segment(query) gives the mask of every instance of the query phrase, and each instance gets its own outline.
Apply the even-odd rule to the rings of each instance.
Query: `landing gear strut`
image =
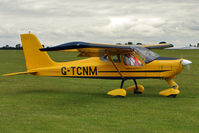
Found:
[[[124,81],[127,79],[123,78],[121,83],[120,88],[123,88],[124,82]]]
[[[133,79],[134,83],[135,83],[135,87],[136,87],[134,90],[134,94],[143,94],[141,93],[143,92],[139,91],[139,87],[138,87],[136,79]]]

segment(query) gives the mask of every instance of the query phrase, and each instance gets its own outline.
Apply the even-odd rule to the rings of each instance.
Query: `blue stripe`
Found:
[[[156,59],[154,60],[176,60],[180,58],[178,58],[166,57],[159,57]]]
[[[98,79],[122,79],[122,77],[100,77],[92,76],[94,77],[86,76],[60,76],[62,77],[75,78],[85,78]],[[161,79],[164,77],[123,77],[126,79]]]
[[[171,71],[169,70],[147,70],[143,71],[119,71],[122,72],[160,72]],[[108,73],[113,73],[111,72],[115,73],[113,72],[119,72],[117,71],[99,71],[97,72]]]

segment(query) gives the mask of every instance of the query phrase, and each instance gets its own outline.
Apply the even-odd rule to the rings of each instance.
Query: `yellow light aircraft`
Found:
[[[27,72],[20,72],[16,73],[6,74],[3,76],[8,76],[22,74],[30,74],[40,76],[72,77],[79,78],[89,78],[112,79],[118,79],[122,80],[120,88],[109,91],[107,94],[113,96],[117,96],[122,97],[126,96],[126,90],[134,92],[136,94],[141,94],[144,90],[143,86],[137,84],[136,79],[148,79],[146,78],[164,79],[172,87],[162,91],[158,94],[170,97],[176,97],[180,92],[179,87],[173,80],[176,76],[176,75],[182,71],[183,67],[192,63],[191,61],[183,59],[162,57],[148,49],[153,48],[158,48],[171,47],[171,44],[146,45],[140,46],[131,46],[104,44],[100,44],[81,42],[71,42],[60,45],[53,47],[47,48],[43,48],[41,44],[37,38],[34,34],[28,33],[30,34],[21,34],[21,39],[23,47],[24,54],[26,62]],[[46,51],[68,51],[66,50],[72,51],[76,50],[80,53],[79,56],[90,57],[90,58],[79,60],[67,62],[54,62],[48,55]],[[133,80],[136,86],[130,86],[125,90],[123,87],[124,82],[129,79]]]

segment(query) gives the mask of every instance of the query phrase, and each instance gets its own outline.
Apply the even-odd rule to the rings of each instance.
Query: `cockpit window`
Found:
[[[138,58],[137,59],[134,55],[130,54],[125,54],[124,57],[124,64],[130,66],[143,66],[143,65]]]
[[[140,47],[136,47],[135,46],[134,51],[139,57],[141,59],[146,63],[148,63],[158,58],[159,57],[161,57],[159,55],[146,48]]]

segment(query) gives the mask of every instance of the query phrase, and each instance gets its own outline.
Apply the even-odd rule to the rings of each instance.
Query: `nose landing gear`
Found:
[[[174,98],[180,93],[178,84],[173,80],[171,79],[166,79],[167,83],[172,87],[170,88],[159,92],[160,96],[161,95],[169,97],[173,97]]]

